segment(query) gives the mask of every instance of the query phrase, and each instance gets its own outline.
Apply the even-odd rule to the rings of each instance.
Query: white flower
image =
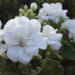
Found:
[[[52,49],[57,50],[59,50],[61,46],[62,46],[60,42],[62,38],[62,34],[58,33],[56,33],[57,29],[55,29],[49,25],[47,25],[43,27],[43,35],[48,38],[48,41],[47,41],[49,45],[50,45]]]
[[[4,31],[2,30],[0,30],[0,55],[2,55],[7,49],[7,44],[1,42],[5,41],[4,40]]]
[[[69,31],[69,35],[68,35],[71,40],[72,38],[75,43],[75,19],[70,19],[72,20],[68,20],[63,23],[61,27],[63,29],[67,29]]]
[[[7,45],[4,43],[1,42],[4,41],[4,31],[5,30],[1,29],[2,24],[0,20],[0,55],[2,55],[7,49]]]
[[[8,46],[7,54],[8,58],[12,60],[13,62],[17,62],[18,61],[24,64],[26,64],[30,62],[33,56],[37,56],[39,51],[39,47],[41,49],[46,49],[47,45],[47,41],[45,37],[44,39],[43,36],[42,36],[40,31],[41,27],[41,25],[39,21],[35,19],[30,20],[26,17],[22,16],[20,17],[16,17],[13,19],[9,20],[6,24],[4,28],[5,34],[5,41]]]
[[[30,9],[31,8],[34,12],[37,8],[37,5],[35,2],[31,3]]]
[[[50,3],[44,3],[43,6],[44,7],[39,10],[39,14],[38,15],[39,19],[46,20],[50,19],[51,20],[56,23],[58,23],[59,22],[61,17],[65,20],[67,20],[69,18],[66,16],[67,10],[63,10],[62,8],[62,4],[60,3],[54,3],[48,4]]]

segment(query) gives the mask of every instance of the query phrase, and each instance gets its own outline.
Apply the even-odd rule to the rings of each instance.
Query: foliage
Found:
[[[68,15],[72,18],[75,18],[75,0],[65,0],[63,4],[65,9],[66,7],[69,11]]]

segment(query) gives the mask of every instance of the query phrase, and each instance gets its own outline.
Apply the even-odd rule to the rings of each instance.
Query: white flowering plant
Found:
[[[19,9],[19,15],[14,18],[9,20],[5,25],[3,29],[1,29],[2,24],[0,20],[0,62],[0,70],[1,74],[6,75],[62,75],[64,74],[64,70],[63,61],[66,59],[75,60],[75,46],[74,48],[75,42],[75,31],[74,33],[75,27],[75,21],[74,19],[70,19],[67,15],[67,13],[68,11],[62,8],[62,4],[60,3],[43,3],[42,8],[37,8],[39,7],[36,3],[32,3],[29,9],[27,5],[26,5],[22,8]]]

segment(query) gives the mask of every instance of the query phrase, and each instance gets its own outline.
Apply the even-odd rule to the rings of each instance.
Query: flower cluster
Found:
[[[67,15],[66,16],[67,10],[63,10],[62,7],[61,3],[54,3],[48,4],[50,3],[44,3],[42,6],[44,7],[40,9],[38,14],[38,18],[42,20],[42,21],[45,20],[43,21],[48,20],[50,20],[56,23],[60,23],[58,22],[62,19],[61,18],[64,20],[65,20],[69,19]]]
[[[8,21],[5,26],[4,29],[1,30],[0,35],[0,41],[4,41],[5,43],[6,44],[1,44],[0,52],[1,56],[4,52],[8,52],[7,53],[8,58],[12,60],[13,62],[17,62],[18,61],[24,64],[29,63],[31,60],[33,56],[37,56],[39,52],[39,49],[45,50],[49,44],[52,48],[52,49],[57,50],[59,50],[61,46],[61,43],[60,42],[62,38],[62,34],[58,33],[55,32],[58,31],[49,25],[47,25],[43,27],[43,31],[41,33],[41,24],[38,20],[34,19],[30,19],[26,17],[22,16],[20,16],[22,17],[18,16],[16,17],[15,18]]]
[[[48,38],[47,42],[51,47],[53,50],[59,50],[61,46],[62,46],[60,42],[62,39],[62,34],[60,33],[56,33],[57,31],[57,29],[55,29],[51,26],[49,25],[47,25],[43,27],[43,35]]]
[[[75,21],[73,18],[71,21],[67,15],[66,16],[67,10],[63,10],[62,8],[62,4],[60,3],[54,3],[48,4],[50,3],[44,3],[42,8],[39,11],[39,13],[35,14],[37,7],[38,7],[36,3],[32,3],[30,7],[30,9],[28,9],[28,8],[25,4],[24,9],[24,11],[22,8],[22,12],[20,9],[21,13],[20,11],[20,16],[16,16],[14,19],[10,19],[5,25],[3,29],[1,29],[2,24],[0,20],[0,54],[2,57],[5,53],[7,57],[8,58],[14,62],[19,62],[24,64],[28,64],[32,60],[34,56],[36,56],[40,55],[40,51],[43,50],[47,50],[47,47],[50,46],[50,48],[56,52],[57,52],[57,50],[61,49],[62,45],[61,40],[62,42],[63,33],[59,33],[58,34],[59,30],[66,29],[69,31],[69,38],[74,40],[72,41],[75,42],[75,32],[74,34],[75,26]],[[44,21],[50,20],[54,22],[54,24],[56,23],[58,24],[60,22],[61,18],[64,20],[64,24],[63,22],[62,24],[59,28],[58,30],[58,27],[54,28],[51,24],[51,22],[49,25],[45,23],[44,25],[41,24],[44,24],[39,21],[45,22]],[[34,17],[36,18],[33,18]]]

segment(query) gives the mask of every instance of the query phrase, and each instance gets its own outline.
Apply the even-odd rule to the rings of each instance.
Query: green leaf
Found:
[[[71,43],[65,40],[61,43],[63,43],[63,46],[59,53],[60,53],[61,56],[66,59],[75,60],[75,49]]]
[[[60,54],[61,54],[63,58],[73,60],[75,60],[75,50],[71,49],[65,49],[61,51]]]
[[[0,57],[0,75],[19,75],[18,71],[17,73],[17,67],[15,70],[15,65],[13,65],[10,61],[8,62],[9,61]]]
[[[63,75],[64,71],[63,68],[58,61],[54,60],[45,60],[43,64],[42,68],[38,74],[36,75]]]

